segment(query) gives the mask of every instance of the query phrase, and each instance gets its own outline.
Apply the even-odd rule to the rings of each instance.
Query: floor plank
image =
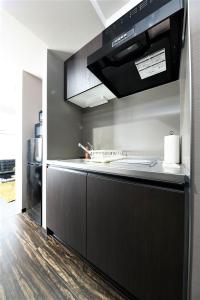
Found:
[[[0,222],[0,299],[14,299],[18,300],[35,299],[48,299],[91,300],[123,300],[122,296],[117,293],[114,289],[101,278],[82,260],[51,236],[47,236],[43,234],[41,228],[29,218],[27,214],[20,214],[10,218],[5,222]]]

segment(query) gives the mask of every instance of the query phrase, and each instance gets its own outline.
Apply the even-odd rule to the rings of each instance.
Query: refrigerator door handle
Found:
[[[34,157],[36,162],[41,162],[42,160],[42,139],[40,138],[41,139],[37,139],[37,143],[35,145],[34,153]]]

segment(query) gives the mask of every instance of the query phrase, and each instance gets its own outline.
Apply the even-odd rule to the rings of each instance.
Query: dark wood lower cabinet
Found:
[[[103,176],[97,176],[89,174],[87,178],[87,259],[132,294],[139,300],[182,300],[183,296],[184,226],[184,192],[182,191],[129,182],[124,180],[111,179]]]
[[[85,257],[86,253],[86,173],[73,171],[64,168],[48,167],[47,170],[47,227],[64,242]]]
[[[65,243],[77,251],[90,262],[138,300],[184,300],[184,258],[186,222],[185,217],[186,213],[185,204],[187,203],[184,191],[173,188],[151,185],[147,183],[140,183],[115,177],[91,174],[61,168],[49,167],[47,171],[47,227],[59,238]]]

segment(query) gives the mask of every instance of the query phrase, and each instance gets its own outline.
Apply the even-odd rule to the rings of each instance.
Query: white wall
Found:
[[[34,35],[15,19],[1,9],[0,11],[0,74],[1,90],[3,86],[3,91],[0,99],[1,103],[5,103],[15,109],[16,115],[16,128],[17,142],[16,146],[17,150],[17,161],[16,165],[17,181],[17,198],[20,210],[22,206],[22,74],[23,70],[41,78],[46,76],[44,67],[46,55],[46,45]]]
[[[41,79],[26,72],[23,72],[22,95],[22,180],[22,206],[23,208],[27,207],[26,197],[27,187],[27,140],[34,137],[35,135],[34,129],[34,125],[39,122],[39,111],[42,110],[42,81]]]
[[[10,78],[12,78],[12,76],[11,75],[9,79],[9,74],[6,71],[6,70],[2,72],[2,65],[1,63],[0,70],[0,159],[15,159],[16,157],[16,146],[15,148],[16,142],[16,106],[14,101],[15,95],[15,90],[11,88],[10,89],[9,83],[11,82]],[[7,80],[4,79],[7,78]]]
[[[15,132],[11,131],[11,132],[6,131],[4,132],[0,132],[0,160],[3,160],[16,159],[16,146],[15,148],[16,142],[16,136]],[[12,117],[9,114],[8,118]],[[1,115],[0,117],[1,119]]]

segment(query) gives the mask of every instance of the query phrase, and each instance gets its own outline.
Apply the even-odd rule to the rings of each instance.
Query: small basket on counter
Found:
[[[105,163],[114,161],[119,160],[124,158],[123,151],[119,150],[89,150],[80,143],[79,142],[78,146],[83,149],[83,150],[89,154],[90,158],[91,161],[94,162]]]

